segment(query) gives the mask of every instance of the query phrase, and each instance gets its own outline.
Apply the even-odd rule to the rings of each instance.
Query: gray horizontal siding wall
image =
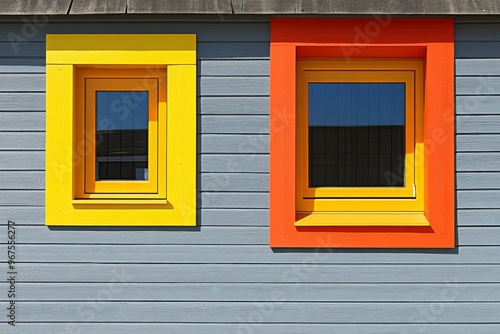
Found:
[[[39,27],[28,36],[26,25],[0,24],[0,237],[0,260],[6,262],[5,227],[8,218],[18,224],[18,324],[14,329],[0,322],[0,333],[44,334],[63,333],[129,334],[134,333],[301,333],[500,333],[500,96],[500,24],[460,23],[456,24],[457,146],[457,248],[453,250],[273,250],[268,247],[269,217],[269,25],[265,23],[237,23],[218,21],[210,23],[52,23]],[[198,37],[198,144],[199,227],[195,229],[169,228],[50,228],[44,227],[45,33],[196,33]],[[0,282],[0,309],[5,310],[7,285]],[[8,42],[13,33],[26,39],[18,43]]]

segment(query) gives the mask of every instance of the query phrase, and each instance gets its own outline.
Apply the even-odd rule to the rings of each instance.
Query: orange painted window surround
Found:
[[[271,140],[270,163],[271,176],[270,193],[270,246],[293,248],[451,248],[455,246],[454,230],[455,212],[454,121],[454,19],[444,18],[423,19],[419,18],[404,19],[387,17],[373,17],[358,19],[341,18],[309,19],[281,18],[271,19],[271,107],[270,130]],[[392,59],[422,59],[424,66],[424,165],[425,181],[424,214],[430,226],[296,226],[296,188],[297,102],[296,89],[298,60],[318,60],[341,59],[345,61],[354,60],[372,60],[377,58]]]

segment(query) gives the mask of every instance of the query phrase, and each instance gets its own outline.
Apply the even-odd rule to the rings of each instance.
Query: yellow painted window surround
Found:
[[[125,35],[59,35],[47,35],[47,71],[46,224],[51,225],[140,226],[196,226],[196,36],[191,34]],[[148,177],[143,181],[117,180],[96,180],[96,91],[133,91],[137,90],[148,92],[147,137],[147,163]]]
[[[388,59],[366,60],[307,60],[297,60],[297,111],[296,180],[296,226],[303,226],[415,226],[425,226],[429,224],[423,213],[424,209],[424,157],[423,134],[423,65],[421,60],[402,60]],[[405,132],[404,183],[402,187],[309,187],[308,138],[308,84],[317,82],[364,83],[405,83]]]

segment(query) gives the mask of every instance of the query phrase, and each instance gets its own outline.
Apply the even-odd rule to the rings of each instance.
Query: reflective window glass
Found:
[[[96,91],[96,180],[148,180],[148,91]]]
[[[327,83],[308,83],[309,157],[309,187],[403,187],[405,166],[405,83],[341,83],[329,82]]]

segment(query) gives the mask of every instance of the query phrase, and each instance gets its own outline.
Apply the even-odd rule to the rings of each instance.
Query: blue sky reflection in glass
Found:
[[[360,82],[353,83],[337,82],[318,83],[310,82],[308,86],[309,158],[309,186],[315,187],[404,187],[405,123],[405,83],[397,82],[392,83]],[[385,175],[393,175],[398,176],[389,180]],[[401,180],[395,183],[394,179]]]
[[[148,160],[148,91],[96,91],[96,142],[97,146],[96,155],[96,180],[147,180]]]

